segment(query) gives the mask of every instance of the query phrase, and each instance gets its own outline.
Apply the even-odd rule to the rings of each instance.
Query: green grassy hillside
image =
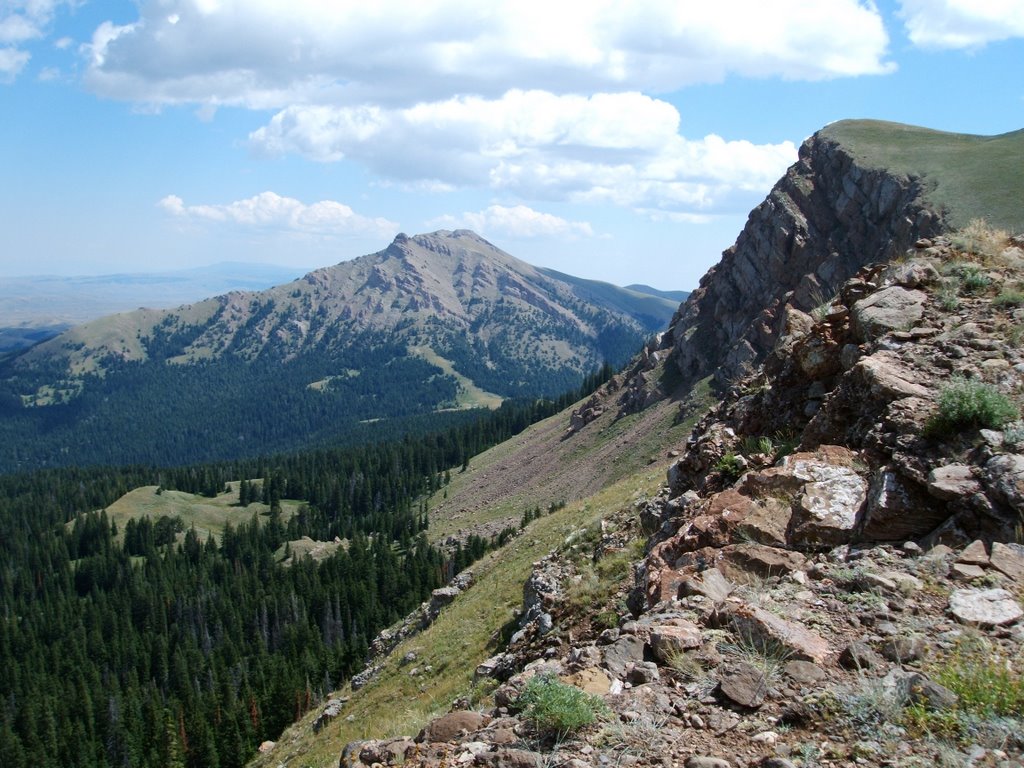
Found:
[[[885,168],[896,173],[920,177],[925,184],[927,200],[946,215],[947,224],[955,228],[966,227],[973,219],[984,218],[991,226],[1013,232],[1024,232],[1024,130],[993,136],[982,136],[944,132],[895,123],[871,120],[843,120],[826,127],[820,134],[840,142],[865,166]]]
[[[522,535],[473,565],[474,583],[430,628],[400,644],[392,653],[378,679],[358,691],[344,690],[338,694],[350,697],[341,715],[315,735],[310,727],[318,709],[284,732],[272,751],[254,758],[250,768],[333,766],[347,741],[414,733],[434,715],[447,711],[455,697],[474,696],[473,673],[476,666],[497,651],[498,639],[521,608],[523,586],[533,563],[579,532],[625,510],[632,511],[637,501],[653,494],[663,482],[670,459],[666,451],[685,442],[696,417],[708,404],[703,386],[682,403],[666,399],[639,413],[619,418],[613,408],[572,436],[564,437],[569,421],[569,410],[534,425],[520,435],[474,458],[466,472],[452,474],[452,483],[431,499],[431,539],[438,540],[485,525],[516,524],[525,508],[556,501],[567,501],[565,507],[533,521]],[[420,673],[413,675],[399,662],[408,652],[415,652]]]

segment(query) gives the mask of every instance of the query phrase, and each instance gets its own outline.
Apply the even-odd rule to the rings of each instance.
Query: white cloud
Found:
[[[909,37],[915,45],[925,48],[939,48],[952,49],[981,47],[989,43],[1024,36],[1024,4],[1019,0],[902,0],[900,14],[905,23]]]
[[[513,90],[494,100],[468,96],[392,110],[381,107],[288,107],[249,137],[254,147],[270,153],[298,153],[319,161],[356,160],[386,178],[400,182],[494,189],[520,198],[612,203],[620,206],[703,213],[748,209],[797,157],[793,143],[759,145],[712,136],[690,141],[679,134],[680,115],[671,104],[637,93],[599,94],[589,97]]]
[[[31,57],[30,53],[24,49],[24,45],[40,38],[44,37],[58,7],[62,5],[74,5],[77,0],[3,0],[0,4],[0,81],[10,82],[24,69]]]
[[[279,230],[305,234],[326,235],[365,235],[389,237],[398,232],[398,225],[383,218],[368,218],[355,213],[349,206],[333,201],[323,201],[307,205],[298,200],[267,191],[247,199],[216,205],[187,205],[177,195],[167,195],[157,205],[173,216],[196,222],[202,221],[229,224],[245,228]]]
[[[485,235],[518,238],[552,237],[573,239],[581,237],[593,237],[594,233],[590,223],[570,221],[554,215],[537,211],[523,205],[509,206],[493,205],[479,212],[465,212],[457,216],[446,215],[429,222],[427,226],[450,228],[467,228]]]
[[[31,56],[28,53],[12,47],[0,48],[0,82],[7,82],[12,80],[18,75],[28,62]]]
[[[438,0],[414,4],[395,0],[361,4],[318,0],[219,2],[211,0],[142,0],[138,21],[116,29],[108,21],[93,38],[88,81],[102,95],[151,104],[207,104],[279,109],[290,104],[409,106],[419,101],[438,102],[463,93],[494,98],[513,88],[568,93],[623,91],[669,92],[694,83],[718,82],[730,75],[812,80],[889,72],[893,66],[887,59],[888,38],[881,15],[870,0],[718,0],[712,4],[670,0],[590,0],[585,4],[543,0]]]

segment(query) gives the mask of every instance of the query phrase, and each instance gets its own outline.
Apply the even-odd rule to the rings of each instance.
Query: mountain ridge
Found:
[[[189,461],[231,457],[236,450],[288,450],[300,447],[303,434],[323,441],[343,437],[381,420],[398,430],[402,420],[518,397],[558,396],[606,361],[621,366],[649,337],[666,327],[675,302],[601,284],[601,290],[581,291],[588,281],[566,281],[521,261],[466,229],[413,236],[399,235],[382,251],[318,270],[262,292],[236,291],[169,310],[140,309],[94,320],[37,345],[1,365],[0,375],[6,394],[0,404],[11,418],[3,425],[9,439],[43,462],[66,461],[68,442],[81,443],[73,427],[86,424],[99,439],[112,429],[139,454],[108,447],[109,460]],[[146,443],[145,430],[170,433],[177,448]],[[287,432],[284,416],[307,427]],[[38,451],[31,441],[49,423]],[[122,407],[115,410],[109,397],[116,394]]]

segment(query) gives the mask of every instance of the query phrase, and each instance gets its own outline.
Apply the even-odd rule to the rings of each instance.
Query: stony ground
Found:
[[[1024,426],[1007,413],[993,423],[941,421],[948,384],[970,382],[1007,407],[1019,408],[1024,382],[1020,243],[1006,243],[997,258],[981,258],[940,240],[923,242],[908,261],[865,269],[812,316],[789,309],[789,330],[762,369],[737,384],[696,428],[671,469],[663,495],[606,519],[600,529],[580,532],[538,564],[525,587],[522,620],[507,649],[478,668],[478,695],[427,726],[417,737],[349,744],[341,758],[342,766],[400,764],[595,768],[638,765],[720,768],[755,766],[1024,766]],[[594,723],[571,725],[528,702],[538,689],[571,693],[558,707],[592,712]]]

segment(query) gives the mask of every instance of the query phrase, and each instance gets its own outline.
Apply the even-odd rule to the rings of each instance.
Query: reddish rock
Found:
[[[979,540],[975,540],[964,549],[959,555],[956,560],[957,563],[981,566],[989,566],[989,556],[983,541]]]
[[[721,693],[735,703],[747,708],[758,708],[764,703],[768,689],[767,679],[761,671],[749,663],[741,662],[724,668],[720,682]]]
[[[486,724],[489,718],[480,713],[469,710],[452,712],[430,722],[420,733],[417,737],[416,742],[443,742],[452,741],[465,734],[474,732]]]
[[[964,498],[981,491],[981,487],[968,466],[963,464],[949,464],[935,469],[930,472],[928,478],[928,492],[936,498],[948,501],[954,501]]]
[[[828,642],[818,634],[799,623],[786,620],[763,609],[748,605],[741,605],[732,609],[729,614],[729,620],[733,627],[734,633],[740,638],[765,648],[775,646],[785,649],[793,658],[823,664],[831,652]]]
[[[722,549],[718,568],[733,582],[742,583],[749,580],[748,573],[763,577],[778,576],[802,570],[806,564],[806,558],[798,552],[757,544],[736,544]]]
[[[702,634],[700,628],[691,622],[681,619],[669,619],[666,623],[653,627],[650,631],[650,645],[655,656],[664,663],[670,663],[675,656],[687,650],[698,648],[702,645]]]

